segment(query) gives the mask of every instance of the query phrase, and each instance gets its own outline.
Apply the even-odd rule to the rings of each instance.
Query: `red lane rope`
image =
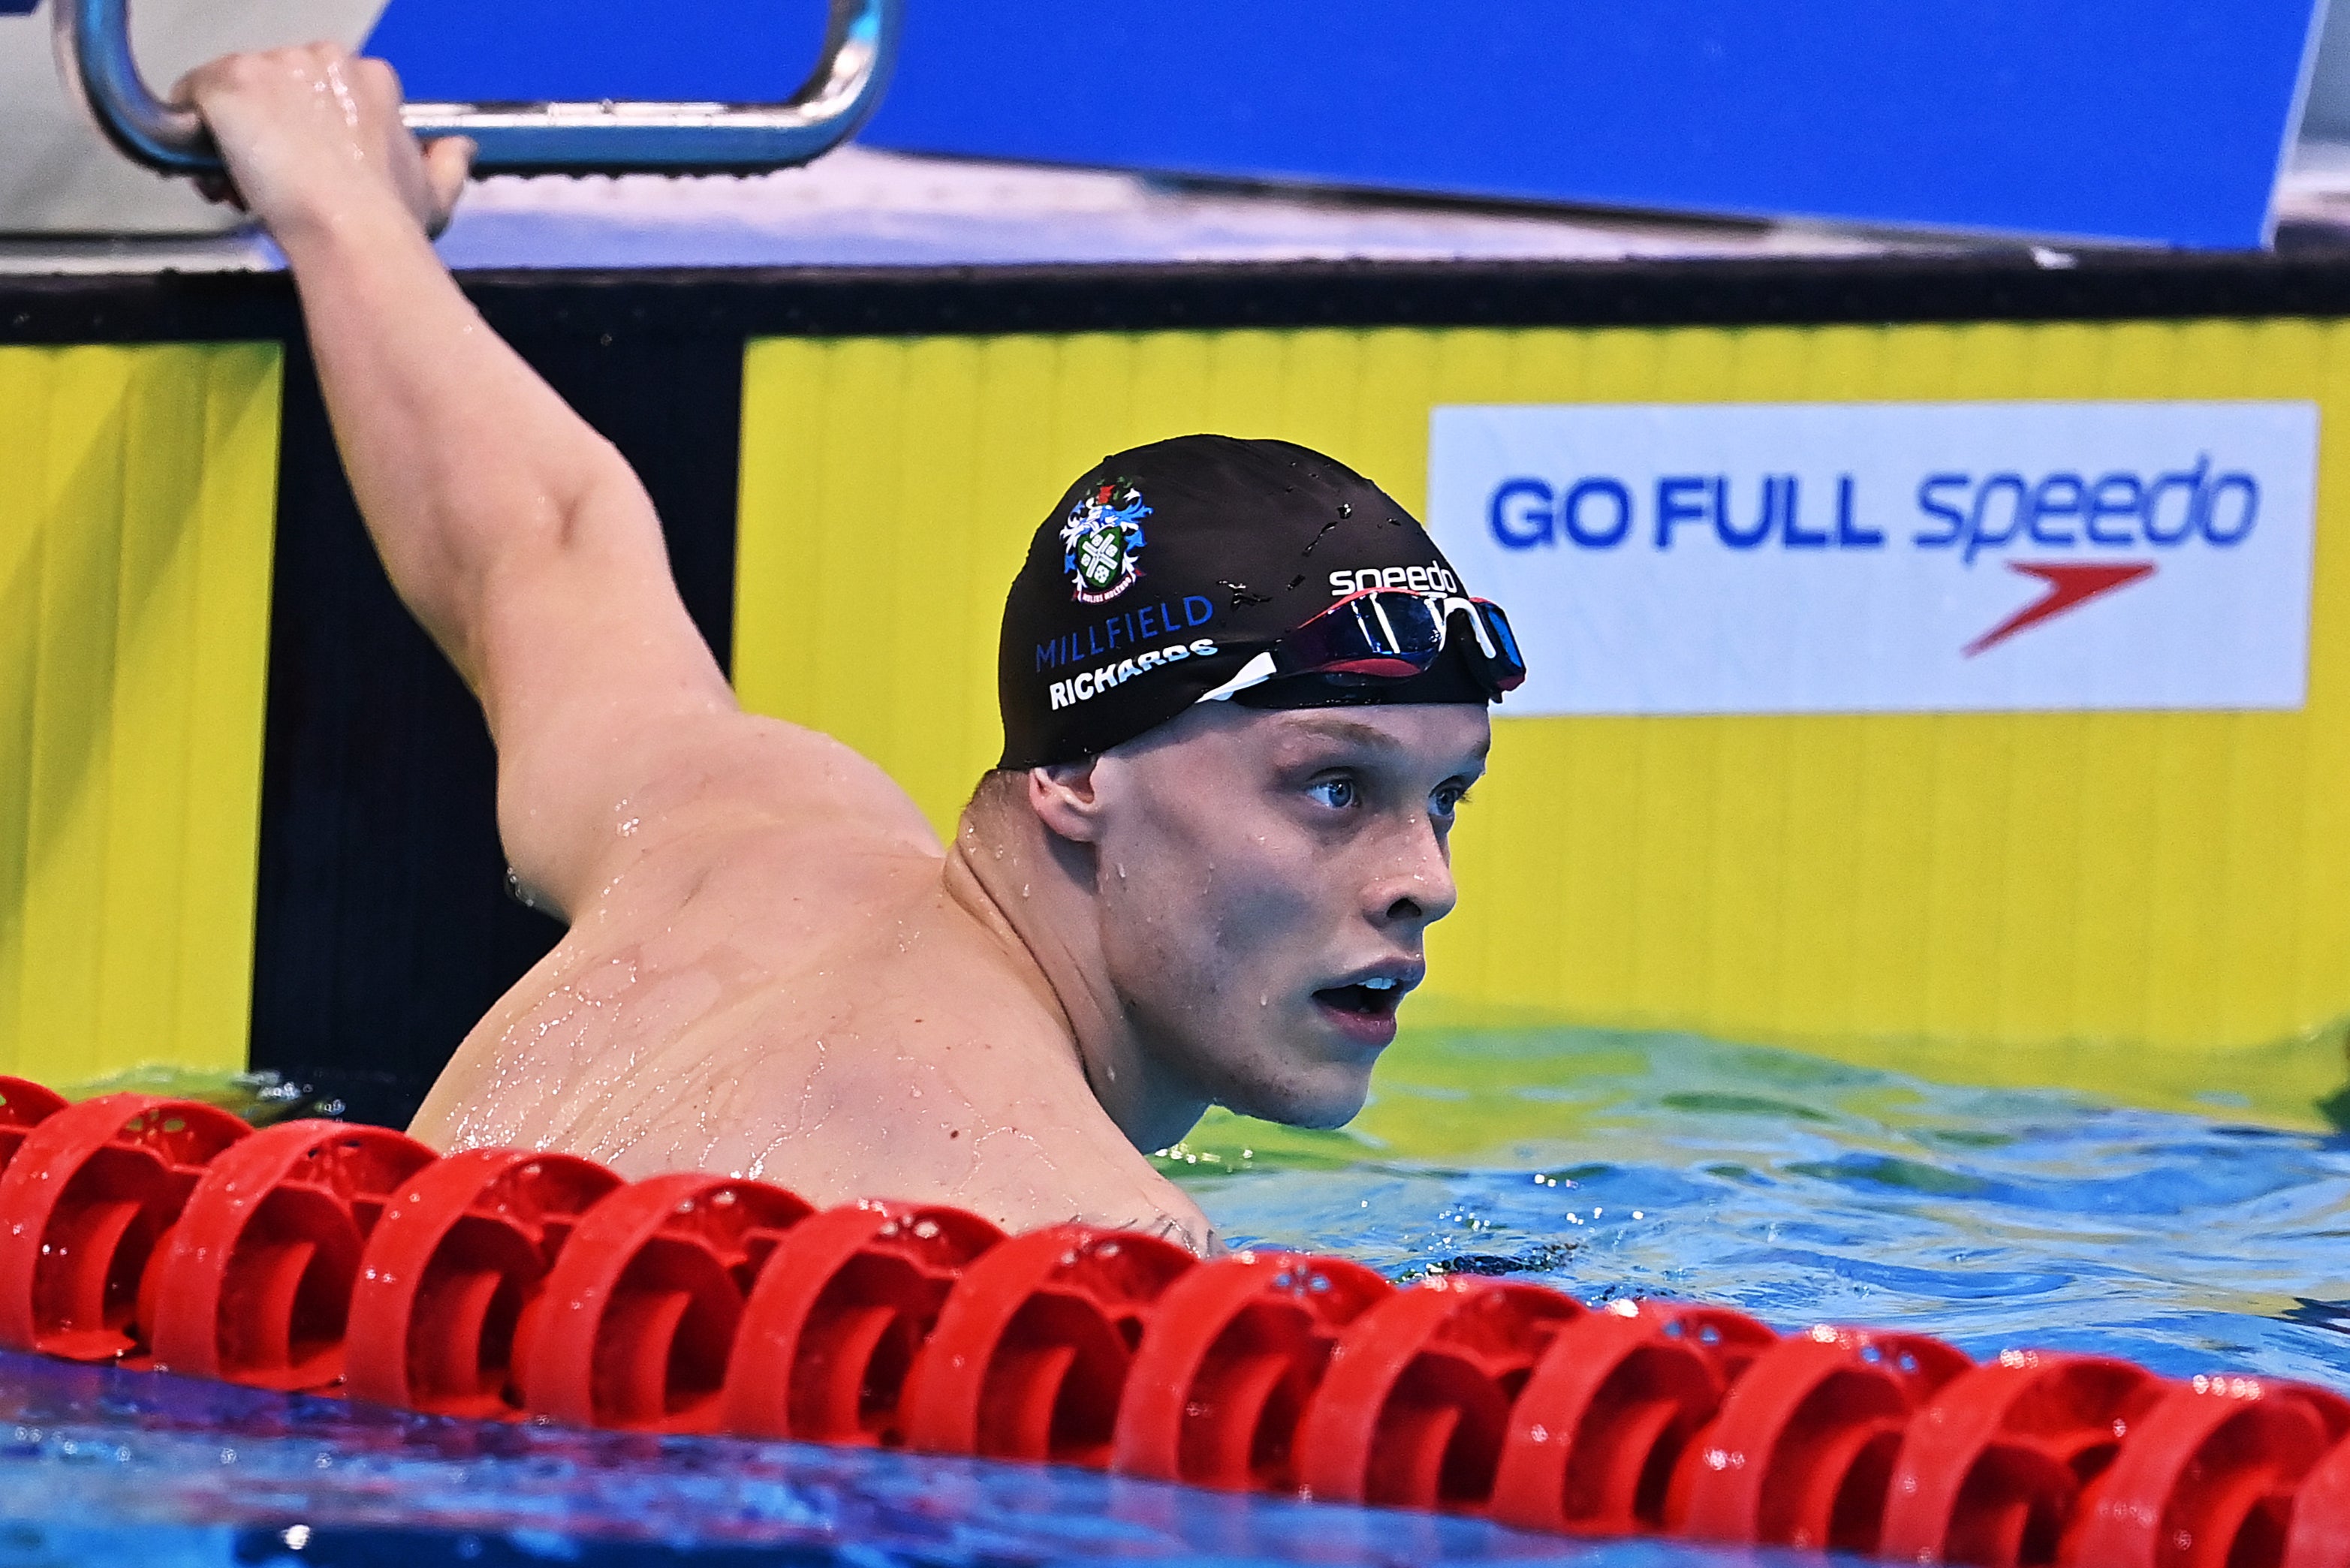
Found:
[[[1402,1291],[1347,1261],[1257,1251],[1201,1262],[1159,1239],[1068,1224],[1010,1238],[979,1217],[945,1207],[866,1201],[824,1211],[763,1182],[680,1173],[630,1183],[576,1156],[482,1148],[444,1158],[390,1130],[306,1120],[257,1131],[203,1104],[123,1094],[69,1106],[37,1085],[0,1077],[0,1346],[287,1390],[334,1392],[428,1412],[670,1432],[715,1432],[1072,1464],[1222,1489],[1477,1513],[1522,1528],[1852,1551],[1908,1562],[2103,1568],[2350,1568],[2350,1399],[2305,1384],[2224,1375],[2173,1382],[2113,1358],[2012,1351],[1981,1366],[1930,1336],[1824,1327],[1783,1337],[1736,1312],[1655,1302],[1595,1309],[1525,1282],[1440,1277]]]

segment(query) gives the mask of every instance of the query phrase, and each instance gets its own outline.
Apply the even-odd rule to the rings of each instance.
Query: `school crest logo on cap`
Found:
[[[1076,602],[1097,605],[1117,597],[1139,578],[1139,555],[1146,542],[1141,520],[1152,512],[1132,483],[1120,479],[1101,483],[1076,504],[1065,522],[1060,536],[1065,548],[1064,570],[1070,576]]]

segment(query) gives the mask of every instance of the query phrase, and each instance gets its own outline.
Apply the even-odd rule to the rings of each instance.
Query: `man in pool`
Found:
[[[1423,933],[1455,904],[1447,835],[1489,747],[1488,703],[1523,674],[1500,612],[1468,597],[1423,530],[1374,486],[1335,462],[1289,444],[1189,436],[1113,456],[1078,480],[1040,527],[1006,604],[999,674],[1006,747],[943,847],[909,797],[875,766],[825,735],[743,711],[673,589],[658,521],[632,472],[477,317],[430,247],[466,177],[463,143],[419,147],[400,124],[398,83],[387,67],[324,46],[219,60],[184,84],[220,142],[234,189],[289,257],[344,462],[392,583],[477,694],[497,746],[500,833],[516,878],[569,932],[466,1038],[416,1118],[415,1136],[442,1149],[495,1144],[571,1149],[635,1176],[691,1167],[765,1179],[823,1204],[868,1195],[955,1202],[1011,1228],[1077,1218],[1209,1243],[1203,1216],[1143,1155],[1180,1138],[1211,1103],[1298,1126],[1335,1127],[1357,1113],[1400,1002],[1424,975]]]

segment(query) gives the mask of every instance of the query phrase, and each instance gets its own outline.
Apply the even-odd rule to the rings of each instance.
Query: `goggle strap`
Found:
[[[1439,614],[1449,640],[1449,628],[1454,615],[1465,611],[1481,651],[1490,659],[1501,660],[1504,656],[1486,622],[1486,618],[1477,600],[1469,597],[1456,596],[1444,598]]]

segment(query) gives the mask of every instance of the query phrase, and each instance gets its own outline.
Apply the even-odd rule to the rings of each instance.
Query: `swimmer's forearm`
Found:
[[[192,72],[182,85],[221,147],[231,192],[265,225],[290,259],[336,439],[365,519],[395,587],[479,697],[498,751],[500,834],[515,873],[565,908],[581,909],[619,842],[615,814],[684,736],[739,716],[723,674],[675,593],[658,517],[629,465],[489,329],[442,265],[427,238],[448,216],[463,188],[472,148],[461,138],[421,146],[401,120],[399,84],[390,67],[327,44],[224,57]]]
[[[388,202],[350,206],[286,238],[328,411],[360,508],[396,587],[477,691],[483,691],[493,630],[487,623],[495,580],[581,543],[582,529],[598,523],[658,530],[635,477],[617,453],[565,404],[485,323],[455,285],[411,215]]]

